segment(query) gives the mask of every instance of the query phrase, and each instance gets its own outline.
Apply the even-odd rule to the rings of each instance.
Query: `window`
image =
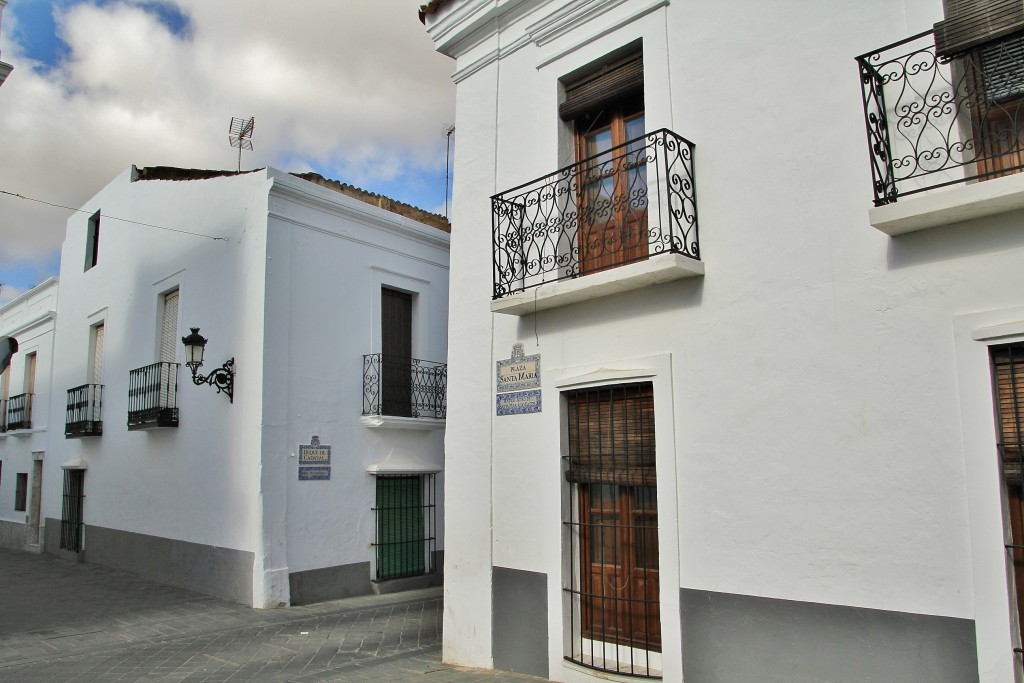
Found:
[[[60,548],[80,553],[84,546],[84,470],[78,469],[65,469],[64,473],[61,527]]]
[[[1020,628],[1024,617],[1024,467],[1024,372],[1024,342],[1011,345],[992,347],[990,351],[998,421],[997,442],[1002,469],[1005,500],[1005,510],[1008,517],[1006,547],[1016,600],[1017,623]]]
[[[28,477],[28,473],[16,473],[16,485],[14,511],[25,511],[27,506],[27,497]]]
[[[98,264],[100,225],[100,212],[98,211],[89,218],[87,227],[85,265],[84,270],[87,271]]]
[[[580,390],[567,393],[568,415],[568,454],[566,458],[565,550],[570,566],[564,589],[569,601],[571,646],[566,658],[594,668],[623,674],[656,675],[659,664],[655,654],[661,651],[657,493],[655,454],[653,385],[649,382]]]
[[[36,374],[37,356],[36,351],[25,355],[25,366],[23,384],[25,394],[34,394]]]
[[[164,294],[161,299],[161,331],[159,343],[159,368],[158,375],[159,387],[158,404],[160,408],[172,408],[176,403],[176,386],[177,368],[175,364],[178,347],[181,343],[178,332],[179,289],[174,289]]]
[[[388,288],[381,288],[381,338],[382,412],[386,415],[408,417],[413,417],[412,392],[412,294]]]
[[[104,356],[105,327],[104,323],[100,323],[91,327],[90,342],[91,351],[90,356],[90,366],[89,370],[90,378],[90,383],[96,385],[102,384]]]
[[[566,98],[559,110],[561,118],[573,121],[577,167],[577,206],[581,218],[577,243],[580,275],[647,258],[648,250],[646,158],[642,54],[637,52],[566,85]]]
[[[944,0],[945,19],[935,25],[935,43],[937,57],[950,62],[958,84],[956,98],[965,97],[959,104],[962,113],[970,115],[962,117],[963,137],[968,141],[962,153],[975,160],[977,174],[983,179],[1002,176],[1019,169],[1024,163],[1024,146],[1021,139],[1024,126],[1024,6],[1016,0]],[[947,109],[950,105],[944,98],[942,103]]]
[[[376,504],[374,509],[376,524],[376,577],[377,581],[434,573],[435,531],[434,475],[380,474],[376,477]]]

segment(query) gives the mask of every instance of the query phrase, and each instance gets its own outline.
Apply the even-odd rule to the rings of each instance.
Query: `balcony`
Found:
[[[496,195],[492,196],[493,288],[492,311],[519,315],[669,280],[704,275],[699,249],[694,166],[694,143],[663,128]]]
[[[6,411],[6,431],[27,430],[32,428],[31,418],[33,393],[23,393],[9,398],[7,402]]]
[[[363,355],[363,415],[442,421],[446,418],[447,364],[382,354]],[[401,421],[372,420],[363,420],[369,426],[383,426],[386,421],[390,426],[401,426]]]
[[[1024,34],[1017,34],[951,53],[937,49],[934,31],[927,31],[856,58],[859,66],[875,207],[871,214],[871,224],[891,235],[1024,208],[1024,176],[1012,177],[1024,168]],[[894,207],[901,200],[906,206]],[[947,187],[947,192],[932,192]]]
[[[135,430],[178,426],[178,410],[176,403],[178,363],[159,362],[131,371],[129,379],[129,399],[128,430]]]
[[[65,434],[66,438],[77,438],[102,435],[102,420],[101,416],[103,385],[95,384],[87,384],[68,390],[67,395]]]

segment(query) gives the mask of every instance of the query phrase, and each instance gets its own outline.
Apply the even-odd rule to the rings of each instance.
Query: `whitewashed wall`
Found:
[[[456,56],[458,148],[454,187],[450,407],[447,435],[448,526],[445,659],[481,667],[490,663],[490,565],[547,573],[553,672],[560,655],[561,616],[558,377],[595,368],[629,366],[632,359],[668,356],[674,432],[676,480],[659,485],[663,573],[662,601],[671,606],[670,574],[685,588],[974,619],[1000,642],[979,655],[984,680],[1008,680],[1009,626],[1004,587],[978,596],[971,562],[1004,572],[1002,554],[972,559],[972,530],[1001,525],[991,505],[984,520],[969,517],[965,462],[980,462],[982,480],[995,481],[996,452],[965,458],[953,325],[957,315],[1024,305],[1024,246],[1017,213],[892,240],[868,225],[871,184],[855,56],[931,27],[942,16],[941,2],[759,3],[736,1],[720,3],[607,3],[608,10],[543,43],[524,30],[570,3],[453,3],[427,22],[440,49]],[[648,130],[666,126],[695,142],[700,241],[707,275],[519,318],[491,314],[490,195],[559,168],[567,129],[557,118],[558,78],[638,38],[643,39]],[[543,357],[543,414],[494,418],[493,367],[518,340]],[[666,652],[678,644],[678,626],[665,619]],[[991,406],[970,418],[991,433]],[[489,463],[480,454],[484,443],[492,444]],[[486,58],[498,49],[505,55],[498,64]]]
[[[34,393],[31,417],[32,429],[0,434],[0,460],[3,464],[0,474],[0,543],[20,548],[26,547],[38,551],[37,539],[23,539],[31,510],[33,467],[34,457],[46,458],[47,432],[51,429],[62,429],[63,412],[52,413],[49,404],[51,394],[51,374],[54,346],[54,331],[58,293],[57,278],[51,278],[26,292],[0,309],[0,336],[12,336],[19,342],[19,349],[11,359],[7,397],[25,393],[26,356],[36,353]],[[19,472],[29,474],[25,511],[14,510],[16,494],[16,476]]]

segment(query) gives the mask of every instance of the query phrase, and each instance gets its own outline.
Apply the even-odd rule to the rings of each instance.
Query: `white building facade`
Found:
[[[42,552],[43,532],[41,521],[43,482],[43,464],[48,446],[48,429],[55,421],[49,407],[58,285],[56,278],[51,278],[10,301],[0,309],[0,337],[14,337],[19,343],[18,351],[12,356],[10,365],[0,375],[0,547]]]
[[[57,329],[51,414],[67,413],[64,436],[52,429],[45,475],[54,485],[45,497],[46,550],[85,561],[124,568],[154,579],[264,608],[439,582],[443,548],[442,467],[449,236],[442,218],[312,175],[302,178],[272,169],[241,173],[134,167],[109,184],[69,220],[61,267],[66,282]],[[191,371],[183,342],[192,327],[207,341],[203,366]]]
[[[1,86],[14,68],[11,64],[0,61],[0,84]],[[2,15],[7,3],[7,0],[0,0],[0,23],[2,23]]]
[[[1021,681],[1019,596],[1024,594],[1020,464],[1024,405],[1024,196],[1024,108],[1023,16],[1000,1],[944,9],[941,0],[876,0],[854,3],[686,3],[674,0],[434,0],[420,11],[437,49],[456,60],[458,147],[454,171],[449,420],[446,435],[445,661],[529,672],[563,682],[628,675],[694,683],[741,681]]]

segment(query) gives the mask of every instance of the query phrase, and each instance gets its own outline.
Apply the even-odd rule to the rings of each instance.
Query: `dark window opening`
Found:
[[[14,509],[16,511],[25,511],[27,507],[27,499],[28,477],[28,473],[16,473],[16,487]]]
[[[86,251],[85,266],[84,270],[87,271],[98,264],[100,224],[100,212],[98,211],[89,218],[86,239]]]
[[[60,548],[80,553],[84,546],[84,470],[76,469],[69,469],[64,471]]]
[[[408,417],[413,417],[412,385],[413,381],[412,338],[412,294],[386,288],[381,289],[381,337],[382,341],[381,370],[382,383],[381,390],[382,413],[386,415]]]

